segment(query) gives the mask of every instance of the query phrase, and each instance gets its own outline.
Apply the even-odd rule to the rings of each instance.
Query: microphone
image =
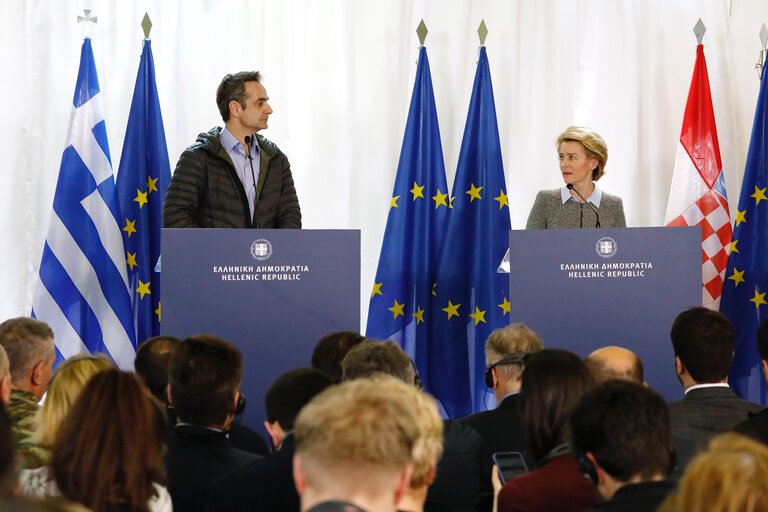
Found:
[[[246,135],[244,138],[245,146],[245,150],[246,156],[249,160],[253,183],[254,193],[255,198],[254,211],[257,213],[256,211],[258,207],[258,194],[257,185],[255,177],[255,173],[253,165],[253,159],[251,151],[251,145],[255,138],[255,136]],[[255,227],[258,228],[260,227],[260,222],[256,214],[256,223]]]
[[[575,192],[582,201],[584,203],[586,203],[588,207],[592,209],[596,216],[596,223],[595,228],[601,228],[601,226],[599,218],[599,214],[597,208],[585,199],[582,195],[574,186],[574,185],[570,183],[566,185],[567,189]]]

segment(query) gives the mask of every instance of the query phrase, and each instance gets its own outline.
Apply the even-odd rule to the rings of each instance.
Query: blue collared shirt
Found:
[[[250,149],[253,160],[253,168],[245,154],[245,147],[225,126],[220,133],[220,139],[222,146],[225,150],[234,164],[235,170],[245,190],[249,205],[251,219],[253,219],[256,199],[256,188],[255,183],[257,183],[260,169],[259,147],[254,135]]]
[[[599,209],[602,197],[602,192],[600,188],[593,182],[594,189],[590,196],[587,198],[587,202],[591,203],[593,205]],[[560,188],[561,196],[561,200],[563,204],[570,200],[580,201],[578,197],[572,195],[570,190],[568,189],[567,185]]]

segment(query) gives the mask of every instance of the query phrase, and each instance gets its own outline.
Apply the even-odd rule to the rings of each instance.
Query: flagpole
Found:
[[[757,71],[759,80],[762,80],[762,69],[764,65],[766,57],[766,54],[768,54],[768,27],[765,22],[764,22],[759,33],[759,36],[762,44],[762,48],[759,53],[758,61],[755,66],[755,68]]]

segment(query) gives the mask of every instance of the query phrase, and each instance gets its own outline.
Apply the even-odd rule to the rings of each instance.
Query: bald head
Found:
[[[611,380],[623,380],[632,381],[640,384],[644,383],[643,367],[642,362],[636,354],[629,350],[622,347],[614,346],[608,346],[596,350],[589,355],[585,360],[585,362],[595,378],[599,382],[603,382]]]

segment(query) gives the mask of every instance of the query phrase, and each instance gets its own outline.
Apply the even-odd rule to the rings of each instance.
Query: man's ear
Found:
[[[241,113],[242,108],[240,104],[237,100],[231,100],[228,105],[230,112],[230,116],[239,117]]]
[[[171,385],[169,382],[165,389],[166,401],[166,406],[172,408],[173,406],[173,402]]]
[[[395,504],[399,503],[409,490],[413,469],[413,465],[409,463],[403,469],[400,473],[397,478],[397,485],[395,490],[394,499]]]
[[[605,470],[601,467],[594,456],[592,452],[586,452],[585,456],[592,464],[595,469],[595,473],[598,481],[594,482],[595,486],[599,487],[605,485],[606,475]]]
[[[45,360],[41,360],[34,364],[32,368],[30,377],[31,383],[35,386],[42,386],[46,385],[42,382],[43,374],[43,370],[47,363]]]
[[[274,447],[277,448],[281,443],[285,433],[278,421],[271,422],[264,420],[264,426],[271,438]]]
[[[761,364],[763,371],[765,380],[768,381],[768,360],[761,360]]]
[[[675,369],[678,376],[682,376],[685,371],[685,367],[680,358],[676,356],[675,359]]]
[[[10,373],[0,380],[0,400],[6,407],[10,402],[12,387],[12,383]]]
[[[296,489],[299,496],[303,495],[306,489],[306,482],[303,473],[299,456],[295,453],[293,457],[292,471]]]

